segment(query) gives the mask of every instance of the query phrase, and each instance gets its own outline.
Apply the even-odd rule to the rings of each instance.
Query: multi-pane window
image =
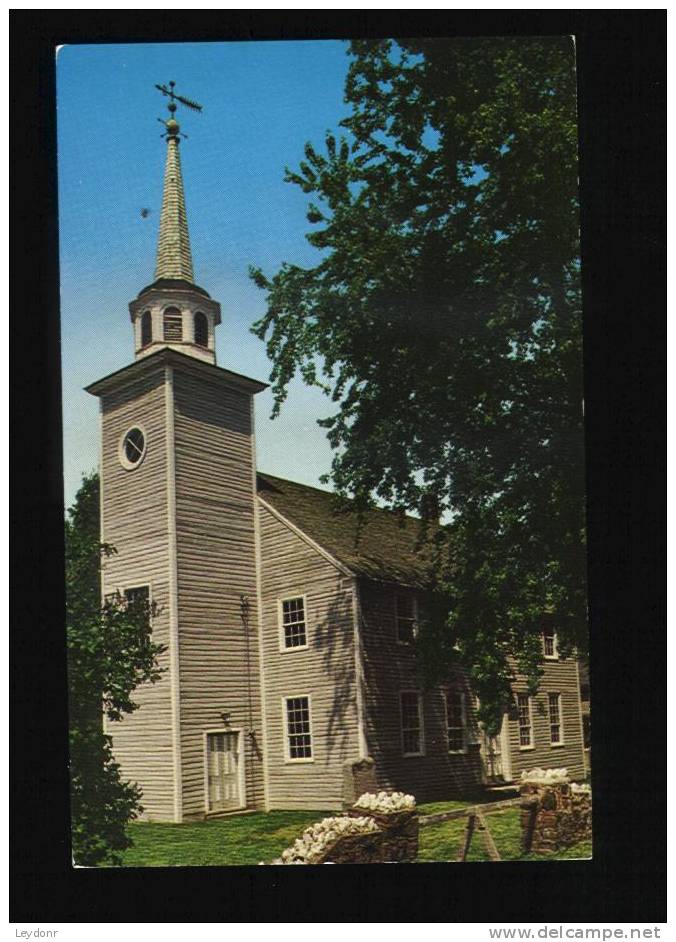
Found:
[[[287,751],[289,760],[312,759],[312,744],[310,720],[310,711],[309,696],[286,698]]]
[[[550,739],[552,746],[563,742],[561,714],[561,698],[560,693],[549,693],[548,698],[550,729]]]
[[[554,659],[558,657],[557,642],[557,638],[555,630],[552,628],[546,627],[543,632],[543,640],[544,654],[545,658],[550,658]]]
[[[532,722],[530,696],[526,693],[517,693],[518,722],[519,726],[519,742],[521,749],[533,746],[532,737]]]
[[[464,752],[466,745],[466,720],[464,691],[456,689],[445,692],[448,752]]]
[[[196,312],[194,316],[194,338],[195,344],[204,347],[208,347],[208,324],[207,317],[201,312]]]
[[[167,308],[164,313],[163,324],[163,330],[164,340],[168,342],[180,342],[182,339],[182,313],[176,308]]]
[[[138,616],[142,625],[149,630],[150,626],[150,594],[149,585],[126,588],[124,594],[126,601],[127,609],[134,617]]]
[[[303,597],[286,599],[281,602],[281,616],[283,637],[282,644],[285,649],[303,647],[307,646],[307,640],[305,610],[305,602]]]
[[[423,751],[423,739],[422,706],[420,694],[416,692],[402,692],[400,696],[401,716],[402,750],[404,755],[421,755]]]
[[[141,318],[141,346],[144,347],[150,344],[152,340],[152,319],[150,311],[145,311]]]
[[[395,595],[395,612],[396,632],[397,640],[402,643],[409,643],[413,641],[416,633],[416,616],[415,601],[412,595],[402,594]]]

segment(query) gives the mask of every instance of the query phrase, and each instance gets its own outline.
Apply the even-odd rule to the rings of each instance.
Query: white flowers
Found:
[[[587,794],[591,795],[591,785],[587,783],[581,784],[573,783],[571,785],[571,793],[576,794]]]
[[[375,821],[369,817],[350,818],[341,816],[325,818],[319,822],[308,827],[292,846],[284,851],[279,859],[274,860],[273,864],[306,864],[321,863],[326,850],[340,838],[360,834],[375,833],[380,830]]]
[[[568,772],[566,768],[550,769],[536,768],[528,772],[522,772],[521,779],[521,784],[544,785],[565,784],[569,782]]]
[[[376,812],[385,813],[394,813],[402,811],[415,809],[416,803],[414,796],[399,792],[388,793],[383,790],[376,794],[370,793],[363,793],[355,803],[354,807]]]

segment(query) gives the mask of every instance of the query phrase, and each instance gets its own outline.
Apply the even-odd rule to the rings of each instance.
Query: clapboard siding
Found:
[[[140,708],[120,721],[106,724],[106,731],[112,736],[114,756],[121,766],[122,778],[141,784],[144,817],[153,820],[172,820],[174,809],[173,763],[169,644],[169,579],[166,453],[165,390],[164,369],[148,373],[143,379],[102,398],[102,539],[116,547],[116,554],[105,559],[101,568],[104,594],[150,583],[152,600],[159,607],[152,626],[154,640],[167,648],[158,660],[164,674],[156,684],[143,684],[134,691],[133,698]],[[146,432],[147,451],[142,463],[132,471],[125,470],[118,459],[119,441],[128,429],[140,423]]]
[[[263,663],[269,807],[283,809],[336,809],[342,807],[343,763],[359,756],[355,677],[353,581],[278,519],[264,506],[260,504],[260,527],[263,613]],[[310,696],[314,762],[298,764],[285,762],[283,697]],[[306,622],[308,647],[302,650],[281,652],[278,619],[278,599],[303,594],[307,599]]]
[[[543,665],[544,672],[537,694],[532,698],[531,709],[534,749],[522,749],[519,744],[519,726],[514,710],[510,714],[509,734],[512,774],[515,780],[519,778],[522,772],[535,768],[565,767],[573,778],[583,778],[585,773],[577,665],[574,658],[562,658],[557,660],[544,660]],[[563,745],[552,746],[550,740],[548,701],[548,692],[559,692],[561,696],[561,711],[563,727]],[[514,692],[526,692],[527,687],[525,677],[515,669]]]
[[[257,628],[258,624],[253,505],[253,465],[249,394],[220,382],[215,384],[175,367],[173,376],[174,410],[179,658],[180,668],[180,727],[184,816],[191,817],[205,813],[205,731],[223,729],[222,712],[228,712],[232,729],[254,729],[258,735],[255,743],[245,734],[246,805],[259,807],[264,802],[262,764],[261,724]],[[248,597],[250,609],[247,628],[241,618],[240,596]]]
[[[467,711],[467,746],[465,754],[449,754],[443,694],[446,685],[424,691],[416,670],[416,659],[412,648],[397,642],[395,618],[395,593],[412,591],[391,585],[360,580],[359,587],[361,606],[361,632],[364,668],[366,715],[366,733],[369,752],[376,764],[376,775],[379,787],[401,790],[414,794],[419,801],[429,801],[455,797],[480,784],[483,775],[479,750],[479,734],[474,707],[474,701],[464,677],[459,674],[450,678],[448,686],[460,687],[464,692]],[[423,694],[423,720],[424,756],[403,756],[401,733],[400,695],[401,691],[417,691]],[[424,611],[424,599],[419,598],[419,603]]]

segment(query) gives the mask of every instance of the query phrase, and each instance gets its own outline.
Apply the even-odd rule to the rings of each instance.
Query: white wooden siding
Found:
[[[260,503],[261,571],[263,610],[263,649],[265,686],[268,794],[270,808],[301,809],[337,809],[342,806],[343,762],[359,757],[359,746],[355,675],[353,581]],[[282,698],[291,696],[311,696],[313,762],[301,763],[286,762]],[[278,599],[294,594],[305,595],[307,602],[306,614],[307,648],[279,652]]]
[[[160,367],[140,380],[102,398],[102,437],[101,460],[102,496],[101,538],[115,547],[118,553],[105,559],[102,568],[103,593],[108,594],[129,586],[151,583],[153,600],[160,610],[153,620],[153,639],[168,648],[158,659],[165,671],[159,683],[142,685],[132,695],[139,708],[119,722],[107,724],[107,733],[112,736],[115,759],[120,763],[123,779],[139,783],[143,791],[144,818],[158,820],[173,820],[174,809],[172,726],[169,660],[169,583],[164,370]],[[144,426],[147,438],[147,451],[143,462],[133,470],[124,470],[117,456],[120,437],[137,422]]]
[[[361,626],[365,689],[366,734],[369,752],[375,761],[378,787],[407,791],[421,801],[431,801],[457,797],[481,784],[482,766],[478,748],[479,736],[473,699],[463,676],[449,677],[447,685],[424,691],[416,671],[414,648],[397,641],[395,613],[395,595],[408,591],[400,587],[360,580]],[[424,755],[404,757],[402,747],[400,692],[416,690],[422,693]],[[449,753],[444,699],[442,695],[445,686],[459,686],[465,695],[467,727],[467,750],[463,753]],[[420,599],[420,611],[424,615],[424,599]]]
[[[229,712],[231,727],[255,730],[257,749],[246,731],[243,738],[247,805],[260,806],[264,803],[259,675],[258,628],[254,528],[254,501],[249,394],[221,382],[211,383],[204,378],[174,368],[176,504],[183,807],[184,816],[198,816],[204,812],[204,731],[222,726],[221,712]],[[249,601],[248,633],[243,626],[240,607],[241,595]]]
[[[521,772],[536,768],[565,767],[573,779],[581,779],[585,773],[583,744],[581,728],[579,688],[576,659],[572,658],[544,659],[542,667],[544,671],[538,691],[531,701],[531,712],[533,735],[533,749],[521,749],[519,745],[519,728],[515,710],[511,710],[508,730],[513,780],[519,780]],[[548,698],[550,692],[560,692],[560,709],[563,745],[551,746]],[[526,692],[525,677],[517,672],[513,691]]]

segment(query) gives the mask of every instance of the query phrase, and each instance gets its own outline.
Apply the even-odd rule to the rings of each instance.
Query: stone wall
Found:
[[[419,817],[416,809],[387,814],[366,810],[362,807],[353,807],[343,815],[325,819],[317,824],[309,827],[293,845],[285,851],[275,864],[292,864],[301,863],[324,864],[409,863],[417,860],[419,845]]]
[[[556,781],[535,778],[532,773],[521,781],[520,792],[522,797],[521,816],[522,853],[551,854],[591,838],[592,819],[591,814],[592,799],[590,786],[577,786],[562,776]],[[548,770],[555,772],[564,770]]]

